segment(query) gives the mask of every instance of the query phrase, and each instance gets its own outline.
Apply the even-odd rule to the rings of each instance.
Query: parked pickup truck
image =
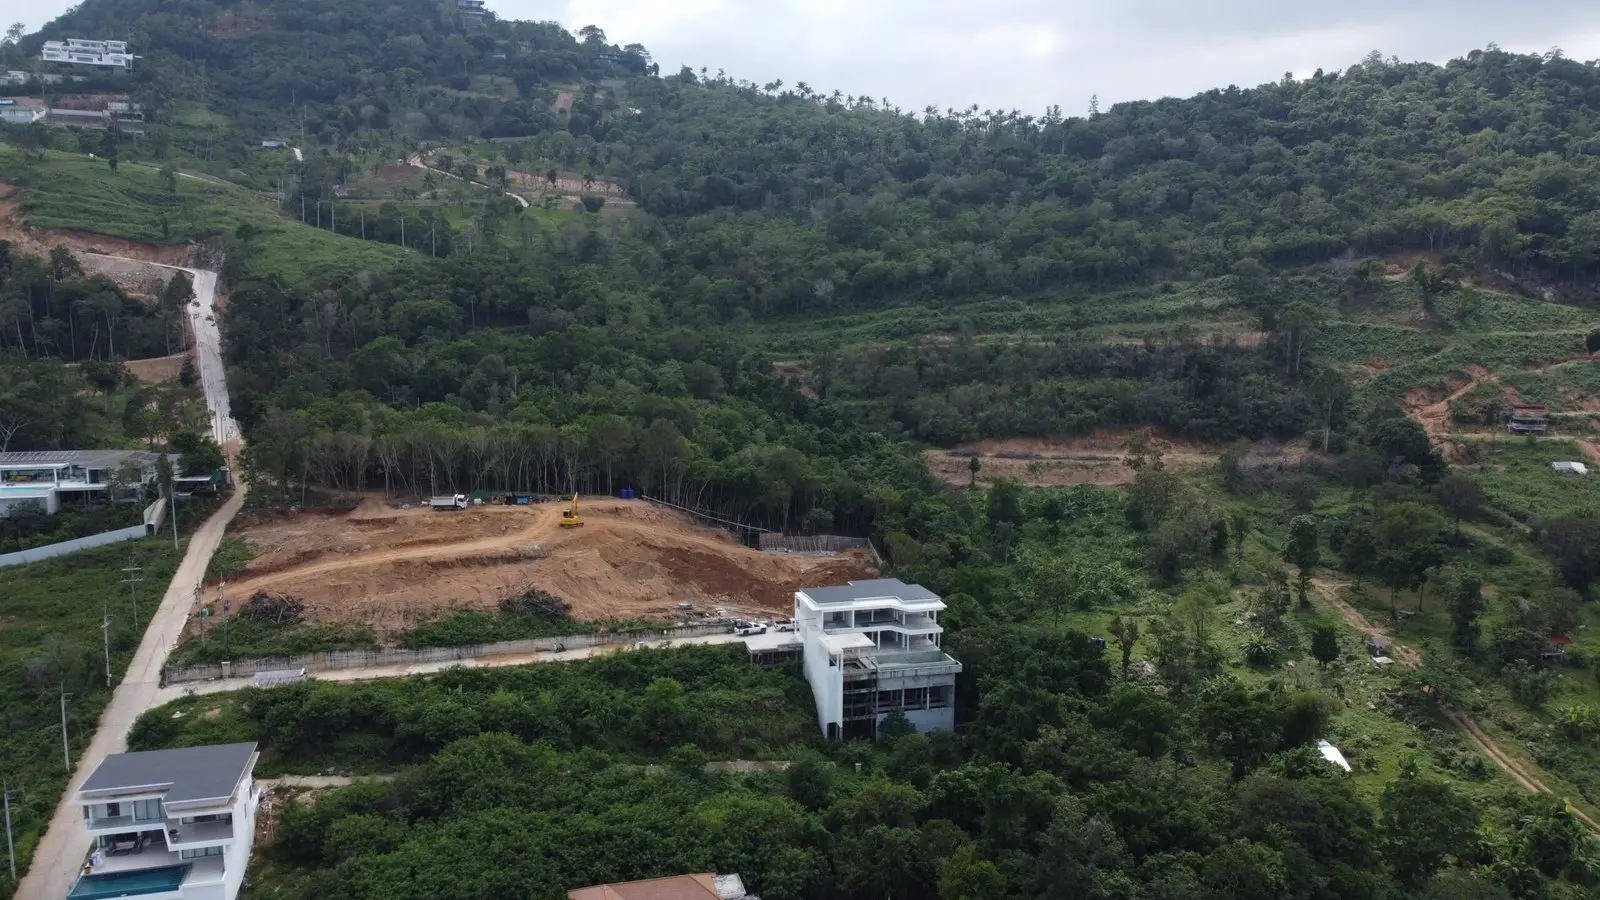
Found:
[[[458,510],[467,508],[468,504],[466,496],[462,494],[444,496],[435,496],[429,499],[429,506],[436,510]]]
[[[737,636],[749,636],[763,634],[768,630],[766,624],[751,622],[741,622],[736,624],[734,632]]]

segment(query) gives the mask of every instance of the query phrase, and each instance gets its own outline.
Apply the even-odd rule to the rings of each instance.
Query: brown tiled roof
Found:
[[[704,873],[592,886],[569,891],[567,895],[570,900],[720,900],[720,896],[714,885],[714,874]]]

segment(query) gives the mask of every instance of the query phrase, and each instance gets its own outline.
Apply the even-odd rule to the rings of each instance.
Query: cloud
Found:
[[[1558,45],[1573,59],[1600,58],[1600,5],[1590,0],[1542,0],[1514,5],[1498,0],[1347,0],[1337,4],[1252,0],[777,0],[489,0],[489,7],[505,18],[556,20],[573,30],[590,23],[604,28],[612,42],[645,44],[666,73],[684,64],[764,84],[776,79],[889,100],[906,109],[977,106],[1040,113],[1050,103],[1079,114],[1095,94],[1105,106],[1118,101],[1189,95],[1212,87],[1251,86],[1295,73],[1343,69],[1374,49],[1403,58],[1443,62],[1494,42],[1511,51],[1542,52]],[[32,31],[67,8],[71,0],[0,0],[0,22],[25,21]]]
[[[1541,52],[1559,44],[1573,59],[1600,56],[1600,6],[1588,0],[1548,0],[1515,6],[1492,0],[1348,0],[1341,4],[1286,3],[1281,0],[986,0],[659,0],[490,0],[502,16],[553,18],[571,27],[599,24],[613,40],[644,43],[667,72],[685,63],[761,83],[776,79],[890,99],[903,108],[980,106],[1039,112],[1053,102],[1079,113],[1093,94],[1104,103],[1184,95],[1231,84],[1251,86],[1293,73],[1343,69],[1374,49],[1406,59],[1447,60],[1494,42],[1508,49]]]

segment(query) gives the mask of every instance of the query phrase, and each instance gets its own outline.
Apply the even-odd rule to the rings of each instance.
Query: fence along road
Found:
[[[162,670],[185,625],[195,592],[228,524],[242,506],[247,486],[242,481],[227,502],[191,536],[184,556],[128,668],[101,717],[89,748],[77,761],[73,775],[15,895],[22,900],[52,900],[66,896],[75,882],[88,848],[80,830],[81,812],[70,800],[85,778],[109,755],[125,751],[128,732],[138,715],[157,704]],[[220,336],[215,320],[216,272],[208,270],[182,269],[193,278],[196,302],[189,310],[199,370],[216,438],[226,451],[237,448],[241,433],[232,417],[222,362]]]

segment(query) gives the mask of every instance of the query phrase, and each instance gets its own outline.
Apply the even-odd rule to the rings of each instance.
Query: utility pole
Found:
[[[13,797],[13,792],[9,788],[8,783],[0,784],[0,798],[3,798],[4,813],[11,880],[15,883],[17,879],[16,864],[10,810],[10,803]]]
[[[112,621],[112,617],[108,614],[103,616],[102,628],[103,634],[103,642],[106,686],[111,688],[111,672],[109,654],[109,631]]]
[[[121,569],[125,576],[122,582],[130,585],[130,597],[133,628],[137,630],[139,622],[137,611],[137,604],[136,591],[138,583],[144,579],[138,573],[142,572],[142,567],[131,566]]]
[[[230,613],[230,607],[225,595],[226,582],[224,581],[219,583],[219,597],[222,608],[224,621],[223,625],[224,633],[224,657],[227,657],[230,647],[230,641],[231,635],[229,611]]]
[[[66,770],[70,776],[72,768],[70,760],[70,753],[68,741],[66,706],[67,701],[72,695],[64,690],[64,682],[61,686],[62,690],[60,705],[61,725],[62,731],[64,763]]]

